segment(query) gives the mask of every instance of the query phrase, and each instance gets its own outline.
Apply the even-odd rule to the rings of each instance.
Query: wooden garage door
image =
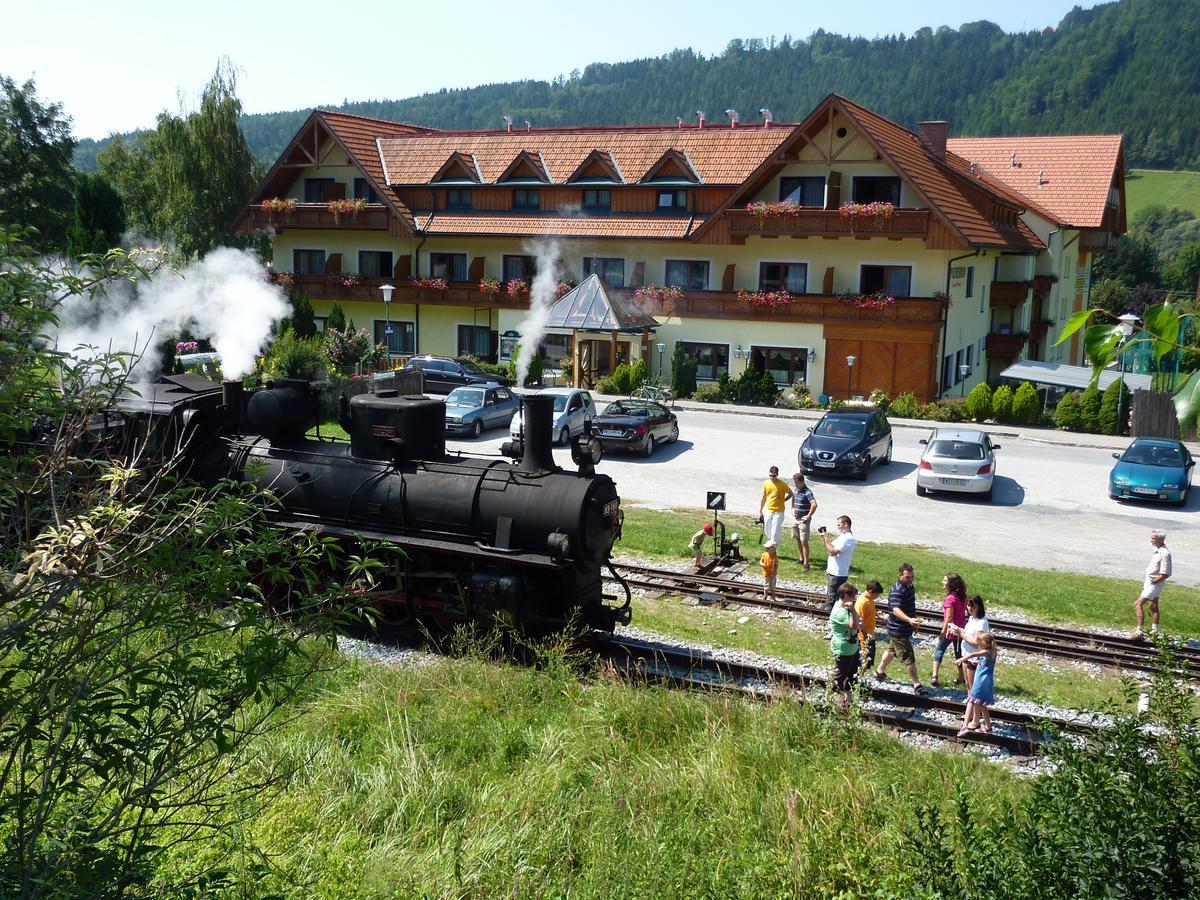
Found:
[[[830,336],[827,331],[824,376],[824,392],[840,399],[858,395],[865,397],[875,388],[882,388],[892,397],[910,390],[922,402],[928,402],[931,398],[933,384],[933,349],[929,344],[902,341]],[[848,369],[846,356],[856,356],[856,364]]]

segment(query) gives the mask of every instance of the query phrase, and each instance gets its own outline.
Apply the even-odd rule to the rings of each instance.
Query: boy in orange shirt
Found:
[[[876,644],[876,604],[883,591],[882,585],[876,580],[869,580],[864,593],[857,599],[855,608],[860,624],[859,639],[861,648],[862,667],[859,674],[865,673],[869,667],[873,667],[875,658]]]
[[[777,558],[776,547],[776,541],[768,540],[764,545],[764,551],[760,560],[764,580],[763,599],[774,601],[776,597]]]

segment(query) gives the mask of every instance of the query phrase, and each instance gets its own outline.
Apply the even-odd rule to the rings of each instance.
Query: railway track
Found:
[[[825,677],[800,674],[791,671],[722,660],[698,650],[648,642],[619,635],[596,635],[592,639],[592,649],[619,671],[633,677],[690,689],[734,691],[755,696],[778,696],[781,692],[805,702],[827,693],[828,681]],[[1017,756],[1035,756],[1046,744],[1047,736],[1037,723],[1049,723],[1067,733],[1085,736],[1093,729],[1085,722],[1045,719],[998,707],[991,708],[993,733],[972,732],[967,737],[958,737],[964,705],[946,697],[924,696],[880,686],[867,687],[871,703],[861,711],[865,719],[892,730],[919,733],[964,744],[985,744]]]
[[[1129,638],[1054,626],[1045,626],[989,617],[991,629],[1006,647],[1032,653],[1091,663],[1129,672],[1152,672],[1157,671],[1159,652],[1155,645]],[[630,588],[684,594],[708,603],[734,603],[739,605],[790,611],[825,619],[825,591],[777,587],[775,601],[763,600],[760,586],[715,574],[716,569],[711,563],[707,570],[695,574],[628,564],[614,566]],[[1200,680],[1200,648],[1180,644],[1176,650],[1183,673],[1194,680]],[[921,607],[918,611],[926,620],[941,624],[941,611]],[[878,607],[886,615],[886,604]]]

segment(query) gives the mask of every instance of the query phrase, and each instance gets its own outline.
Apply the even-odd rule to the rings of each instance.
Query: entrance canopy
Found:
[[[551,307],[546,324],[549,328],[561,328],[579,331],[618,332],[637,333],[649,328],[656,328],[658,324],[654,317],[645,311],[637,302],[620,291],[611,291],[596,274],[592,274],[572,290],[561,298]]]
[[[1000,373],[1000,378],[1054,386],[1075,390],[1084,390],[1090,385],[1093,369],[1089,367],[1068,365],[1058,363],[1030,360],[1022,360],[1008,367]],[[1152,385],[1151,375],[1127,373],[1123,376],[1125,383],[1130,389],[1150,389]],[[1098,387],[1102,392],[1113,382],[1121,378],[1120,369],[1109,368],[1102,371],[1099,377]]]

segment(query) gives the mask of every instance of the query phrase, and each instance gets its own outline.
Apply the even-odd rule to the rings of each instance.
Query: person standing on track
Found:
[[[965,581],[956,573],[949,573],[943,577],[942,587],[947,592],[943,604],[943,625],[934,650],[931,684],[936,687],[939,682],[939,671],[947,648],[952,648],[954,660],[963,655],[959,630],[967,625],[967,606]],[[961,683],[966,679],[960,665],[956,682]]]
[[[792,500],[792,508],[794,519],[793,534],[797,544],[799,559],[805,572],[810,571],[810,550],[809,543],[811,522],[818,505],[812,490],[807,486],[805,476],[798,472],[793,475],[794,490]]]
[[[764,526],[764,539],[778,546],[780,539],[782,526],[788,502],[793,496],[791,488],[784,482],[778,478],[778,466],[770,466],[769,477],[763,484],[758,515]]]
[[[1171,553],[1165,544],[1166,532],[1157,529],[1151,532],[1150,540],[1154,550],[1149,564],[1146,569],[1145,579],[1139,596],[1134,603],[1137,627],[1134,637],[1143,640],[1147,637],[1144,630],[1144,606],[1149,603],[1151,614],[1152,632],[1156,637],[1159,632],[1159,600],[1166,581],[1172,575],[1172,560]]]
[[[778,559],[776,552],[776,545],[774,541],[768,540],[765,544],[763,553],[760,560],[764,580],[763,601],[776,601],[776,586]]]
[[[838,588],[848,580],[853,557],[857,542],[851,530],[852,526],[850,518],[844,515],[837,518],[838,536],[831,540],[824,526],[818,529],[828,555],[827,562],[827,612],[831,612],[836,601]]]
[[[978,662],[973,683],[968,695],[962,728],[958,733],[959,738],[965,736],[972,730],[977,730],[983,733],[991,733],[990,716],[990,706],[995,702],[994,681],[994,673],[996,657],[996,648],[990,632],[982,632],[978,634],[979,649],[955,660],[960,666],[976,658]]]
[[[855,610],[860,621],[859,632],[862,657],[860,675],[864,675],[874,666],[876,649],[876,604],[883,591],[882,586],[878,580],[873,579],[867,582],[865,590],[856,603]]]
[[[978,659],[968,655],[981,648],[977,636],[982,632],[990,632],[990,624],[986,614],[983,598],[979,595],[974,595],[968,598],[967,604],[969,615],[966,625],[962,628],[955,627],[951,630],[961,638],[962,649],[967,655],[967,660],[963,667],[963,673],[968,691],[972,688],[975,671],[978,665]]]
[[[830,645],[834,662],[832,683],[836,692],[840,693],[843,706],[849,706],[850,693],[857,678],[859,667],[859,646],[856,634],[861,627],[855,607],[855,601],[858,591],[852,584],[844,583],[838,589],[837,601],[829,616],[831,639]]]
[[[915,575],[912,565],[903,562],[899,567],[897,580],[889,590],[887,628],[891,645],[882,658],[880,667],[875,673],[877,680],[887,681],[886,670],[893,658],[898,659],[908,669],[913,689],[919,694],[925,694],[926,690],[920,681],[912,641],[920,625],[916,610]]]

